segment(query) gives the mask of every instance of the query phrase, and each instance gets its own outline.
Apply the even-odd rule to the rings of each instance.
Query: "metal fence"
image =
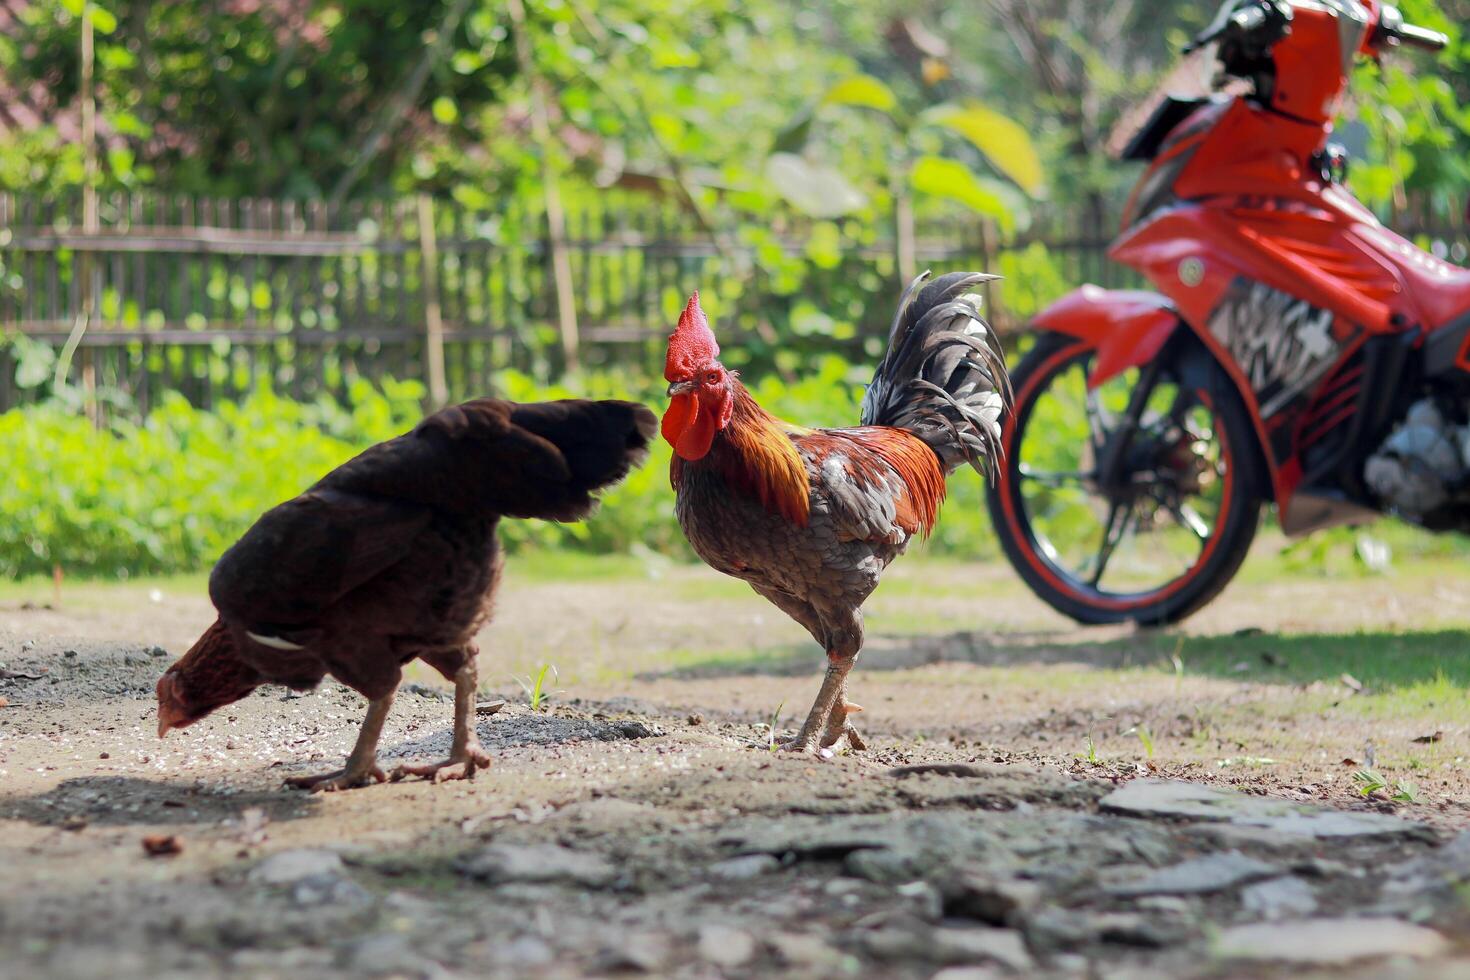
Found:
[[[0,332],[67,350],[74,382],[126,392],[143,412],[161,390],[176,390],[200,406],[235,397],[263,382],[297,398],[339,393],[355,377],[423,378],[452,399],[490,390],[493,369],[512,365],[553,375],[563,364],[545,215],[513,203],[498,211],[478,211],[424,198],[350,203],[337,208],[315,201],[197,198],[148,192],[102,196],[91,213],[83,197],[0,196]],[[614,192],[569,213],[564,245],[570,256],[582,362],[593,366],[637,359],[658,364],[658,347],[688,290],[721,291],[721,333],[759,345],[852,348],[882,334],[898,291],[892,244],[857,222],[825,226],[826,251],[814,255],[812,223],[780,214],[758,235],[713,236],[673,202]],[[916,255],[921,268],[1021,269],[1034,242],[1046,245],[1048,274],[1060,284],[1129,285],[1137,280],[1104,256],[1118,219],[1114,208],[1043,213],[1019,239],[1000,248],[981,223],[963,218],[919,224]],[[1425,209],[1404,216],[1410,232],[1465,255],[1461,222]],[[12,346],[0,350],[0,411],[27,400],[37,390],[17,385]],[[1003,324],[1028,311],[1025,282],[1002,286],[993,313]],[[818,311],[852,326],[836,333],[799,331],[802,311]],[[784,260],[800,273],[798,289],[781,269]]]

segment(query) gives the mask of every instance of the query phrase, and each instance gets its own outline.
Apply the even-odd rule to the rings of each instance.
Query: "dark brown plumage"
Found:
[[[419,657],[456,683],[455,743],[447,763],[398,771],[444,778],[467,775],[488,762],[472,731],[477,657],[473,637],[488,618],[502,563],[495,532],[501,517],[575,521],[592,513],[596,492],[618,482],[645,458],[657,421],[645,407],[630,402],[573,400],[525,405],[481,398],[437,412],[407,434],[377,445],[331,472],[303,494],[270,510],[217,562],[208,587],[220,618],[158,683],[160,734],[192,723],[266,682],[311,689],[328,673],[367,697],[371,704],[356,748],[342,772],[295,780],[298,785],[330,790],[385,778],[375,761],[377,739],[405,663]]]
[[[911,538],[932,530],[945,494],[945,476],[966,462],[982,470],[999,451],[999,417],[1010,395],[1004,363],[969,291],[992,276],[956,272],[929,282],[922,276],[904,294],[890,335],[889,348],[864,399],[861,428],[809,429],[785,423],[762,409],[738,380],[717,361],[719,349],[694,297],[671,340],[665,371],[672,402],[663,419],[663,435],[676,449],[670,477],[677,491],[676,515],[695,550],[713,568],[742,579],[808,630],[827,652],[830,667],[820,692],[798,736],[786,748],[821,752],[844,738],[860,749],[861,741],[846,719],[858,707],[846,701],[846,678],[864,642],[861,607],[888,564],[904,551]]]

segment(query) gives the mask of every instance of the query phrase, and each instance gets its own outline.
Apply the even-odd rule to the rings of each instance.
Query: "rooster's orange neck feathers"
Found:
[[[718,433],[708,455],[696,462],[687,461],[674,454],[670,476],[677,489],[687,468],[704,466],[712,469],[730,486],[755,498],[767,509],[802,527],[808,524],[810,504],[810,484],[805,465],[792,440],[792,435],[804,431],[782,421],[763,409],[737,380],[732,379],[734,403],[730,424]]]

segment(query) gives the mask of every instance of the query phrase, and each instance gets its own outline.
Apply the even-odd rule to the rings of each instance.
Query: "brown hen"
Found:
[[[405,663],[420,658],[456,684],[453,744],[447,761],[425,766],[400,766],[394,777],[413,774],[440,779],[468,777],[489,761],[472,727],[477,684],[475,634],[488,619],[502,564],[495,530],[502,517],[576,521],[593,511],[596,492],[617,483],[644,459],[657,422],[650,410],[630,402],[573,400],[526,405],[481,398],[434,414],[406,434],[373,447],[325,476],[305,493],[269,511],[217,562],[208,587],[220,617],[158,683],[159,735],[189,725],[269,682],[309,690],[329,674],[369,699],[366,719],[344,769],[324,775],[293,778],[291,785],[319,790],[351,787],[386,778],[376,761],[377,744]]]

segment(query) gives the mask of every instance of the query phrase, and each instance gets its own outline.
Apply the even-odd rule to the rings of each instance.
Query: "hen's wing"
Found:
[[[211,599],[224,617],[258,633],[300,644],[310,641],[301,631],[311,629],[334,603],[403,560],[432,518],[432,509],[422,505],[349,493],[321,485],[267,512],[217,563],[208,583]]]
[[[646,408],[629,402],[579,400],[523,405],[492,399],[480,399],[437,412],[406,434],[373,447],[329,473],[306,493],[268,512],[222,557],[210,578],[210,596],[224,616],[289,642],[316,623],[331,605],[404,560],[437,512],[453,519],[492,519],[502,515],[567,520],[582,518],[593,508],[595,491],[620,479],[643,458],[657,421]]]
[[[587,516],[594,504],[593,492],[618,481],[646,455],[646,446],[657,426],[654,416],[645,407],[628,402],[569,400],[524,406],[495,399],[480,399],[440,411],[426,419],[410,433],[371,449],[333,472],[319,484],[354,493],[426,505],[458,514],[574,520]]]

